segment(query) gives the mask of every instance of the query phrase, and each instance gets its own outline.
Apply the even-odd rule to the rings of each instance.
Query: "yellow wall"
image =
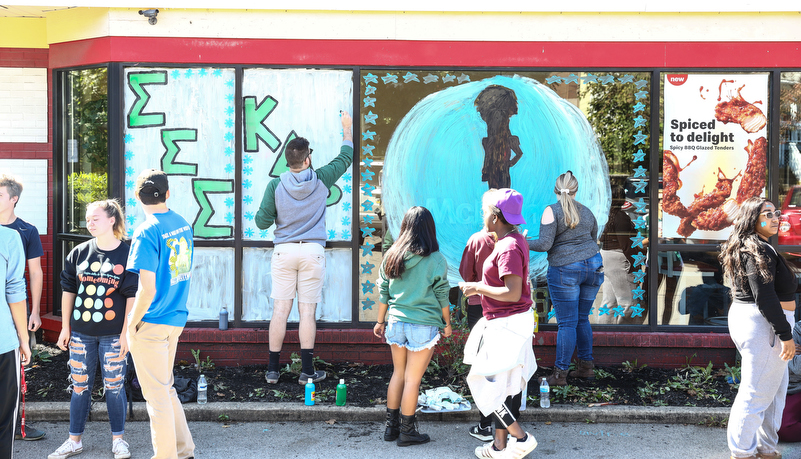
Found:
[[[74,9],[59,10],[47,13],[47,38],[49,43],[58,43],[93,38],[109,36],[109,8],[72,8]]]
[[[79,7],[45,12],[45,19],[0,18],[0,46],[45,48],[49,44],[109,36],[274,39],[439,40],[474,41],[793,41],[801,40],[801,12],[654,13],[634,12],[613,12],[603,13],[581,12],[564,13],[552,12],[487,12],[322,11],[306,10],[246,10],[162,8],[156,25],[150,25],[136,8]]]
[[[22,18],[0,17],[0,48],[48,48],[47,31],[47,20],[43,18]]]

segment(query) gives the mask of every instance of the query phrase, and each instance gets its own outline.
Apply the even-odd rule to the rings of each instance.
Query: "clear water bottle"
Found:
[[[311,406],[315,404],[315,386],[312,378],[308,378],[307,384],[305,386],[305,405]]]
[[[344,406],[346,403],[347,387],[344,379],[340,379],[339,383],[336,388],[336,406]]]
[[[546,378],[543,378],[540,387],[540,404],[541,408],[550,408],[550,390],[549,385]]]
[[[198,404],[207,404],[207,382],[204,375],[201,374],[198,381],[198,395],[197,400]]]

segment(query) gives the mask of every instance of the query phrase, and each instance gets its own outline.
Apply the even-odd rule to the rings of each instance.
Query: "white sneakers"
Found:
[[[509,441],[505,450],[509,455],[508,457],[515,459],[522,459],[535,449],[538,444],[534,436],[526,431],[526,437],[525,441],[520,441],[516,438],[512,436]]]
[[[494,441],[490,441],[481,446],[476,448],[475,453],[476,457],[480,459],[491,458],[507,458],[507,450],[498,451],[494,449]]]
[[[48,455],[48,459],[66,459],[72,456],[75,456],[83,452],[83,448],[81,443],[76,443],[68,438],[56,451]],[[115,459],[129,459],[131,456],[128,443],[121,438],[113,440],[112,451]]]
[[[82,453],[83,451],[82,444],[76,443],[68,438],[63,444],[52,453],[48,455],[48,459],[65,459]]]
[[[114,455],[114,459],[129,459],[131,456],[128,443],[121,438],[119,438],[114,440],[112,447],[112,452]]]
[[[537,447],[537,442],[534,436],[526,432],[527,437],[523,442],[511,435],[506,448],[500,452],[494,449],[494,441],[490,441],[482,446],[475,449],[475,454],[478,459],[495,458],[502,458],[521,459],[525,457]]]

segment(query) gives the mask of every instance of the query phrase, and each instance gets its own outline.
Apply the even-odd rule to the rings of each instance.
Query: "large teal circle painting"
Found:
[[[481,197],[493,181],[487,175],[485,159],[488,131],[504,130],[517,138],[511,142],[522,154],[518,162],[505,169],[505,182],[496,180],[495,184],[508,184],[524,196],[523,214],[528,237],[538,237],[540,218],[545,207],[555,202],[554,183],[557,177],[570,169],[579,181],[577,199],[593,211],[601,231],[607,220],[611,199],[607,161],[591,126],[583,113],[548,87],[532,79],[518,76],[496,76],[488,79],[463,84],[429,95],[414,106],[401,121],[391,138],[386,153],[383,173],[382,196],[390,233],[397,238],[404,213],[412,206],[419,205],[429,208],[435,220],[440,250],[449,263],[449,281],[454,284],[462,280],[457,271],[464,247],[470,235],[482,228]],[[495,97],[495,112],[479,111],[475,99],[490,86],[501,92],[510,90],[517,105],[501,113],[502,96]],[[530,273],[535,280],[543,280],[547,269],[547,255],[531,252]]]

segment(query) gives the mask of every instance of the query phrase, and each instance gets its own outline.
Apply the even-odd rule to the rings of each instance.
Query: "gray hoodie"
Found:
[[[328,189],[317,177],[316,172],[310,168],[297,173],[289,171],[280,174],[280,182],[275,191],[275,203],[277,212],[274,244],[298,242],[313,242],[325,246],[326,240],[325,215],[325,204],[328,194]]]
[[[329,190],[353,162],[353,150],[351,141],[344,141],[339,155],[326,165],[316,170],[308,169],[295,173],[288,171],[268,183],[259,209],[255,217],[256,226],[261,229],[267,229],[274,223],[276,224],[274,244],[304,242],[313,242],[325,246],[327,237],[325,226],[325,211]]]

